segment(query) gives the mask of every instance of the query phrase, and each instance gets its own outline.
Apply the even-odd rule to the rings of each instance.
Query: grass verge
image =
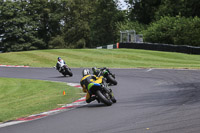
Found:
[[[84,95],[80,93],[81,89],[65,85],[67,84],[65,83],[58,82],[44,81],[36,80],[24,79],[4,78],[0,78],[0,87],[1,85],[0,92],[0,122],[4,122],[8,120],[13,120],[20,117],[23,117],[42,112],[59,107],[61,107],[61,104],[65,104],[70,103],[78,99],[79,98],[84,96]],[[63,95],[63,91],[65,91],[67,95]]]
[[[55,66],[58,56],[62,57],[67,63],[71,67],[91,67],[95,66],[100,67],[104,67],[104,66],[112,68],[179,68],[196,69],[200,69],[200,55],[192,55],[180,53],[168,52],[163,52],[146,50],[126,49],[70,49],[53,49],[49,50],[39,50],[22,52],[18,52],[4,53],[0,54],[0,60],[1,64],[12,65],[27,65],[33,67],[50,67]]]

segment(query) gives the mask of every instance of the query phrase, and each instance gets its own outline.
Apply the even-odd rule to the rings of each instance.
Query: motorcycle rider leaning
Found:
[[[101,75],[99,75],[102,70],[106,69],[106,67],[101,68],[93,67],[92,70],[94,75],[99,76]]]
[[[89,103],[95,100],[98,100],[96,101],[101,102],[95,97],[97,96],[92,96],[92,93],[90,91],[90,87],[92,83],[98,83],[98,79],[101,80],[102,80],[103,77],[101,76],[102,77],[97,77],[94,75],[90,75],[90,73],[89,69],[83,69],[82,73],[83,77],[80,82],[83,92],[87,93],[86,96],[86,102]]]
[[[61,59],[61,57],[56,58],[58,59],[56,66],[56,68],[60,73],[62,69],[61,68],[62,64],[66,64],[64,60]]]

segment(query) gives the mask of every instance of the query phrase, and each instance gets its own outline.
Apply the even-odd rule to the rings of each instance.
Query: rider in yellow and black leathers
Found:
[[[100,83],[102,82],[102,78],[104,77],[100,76],[102,77],[97,77],[94,75],[90,75],[90,73],[89,69],[84,69],[82,72],[83,77],[80,82],[80,83],[82,87],[83,92],[87,93],[86,96],[86,102],[89,103],[94,100],[96,99],[99,103],[98,98],[97,100],[95,96],[94,95],[93,97],[90,91],[90,87],[91,87],[93,83]]]

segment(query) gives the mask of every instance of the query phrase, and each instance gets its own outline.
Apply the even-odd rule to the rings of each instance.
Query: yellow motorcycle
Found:
[[[103,103],[108,106],[111,106],[114,102],[115,104],[117,100],[115,98],[111,89],[106,82],[105,78],[101,77],[97,80],[93,82],[95,83],[91,83],[89,84],[91,93],[97,97],[95,98],[99,99],[97,100]]]

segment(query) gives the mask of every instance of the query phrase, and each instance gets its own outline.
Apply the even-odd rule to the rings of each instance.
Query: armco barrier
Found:
[[[173,52],[177,52],[191,54],[200,54],[200,47],[187,46],[179,45],[164,44],[150,43],[119,43],[119,48],[125,48],[140,49],[151,50],[162,51]]]

